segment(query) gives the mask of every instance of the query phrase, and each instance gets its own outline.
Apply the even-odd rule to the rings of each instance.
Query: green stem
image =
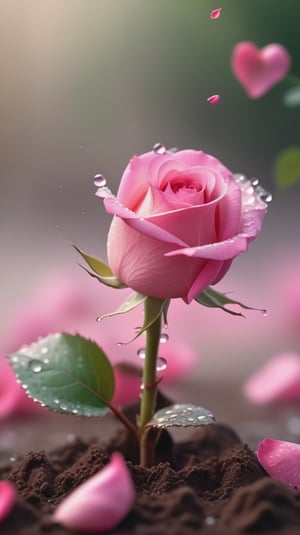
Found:
[[[146,342],[144,366],[142,382],[143,382],[143,389],[141,403],[139,423],[139,433],[141,445],[141,464],[146,465],[152,464],[153,460],[153,449],[150,443],[143,436],[145,427],[152,418],[155,411],[158,381],[156,375],[156,369],[161,330],[161,312],[153,321],[153,299],[147,298],[144,304],[144,323],[148,326],[146,330]]]

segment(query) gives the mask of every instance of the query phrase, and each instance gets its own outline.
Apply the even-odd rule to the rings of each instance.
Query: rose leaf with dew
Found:
[[[195,296],[195,301],[204,306],[209,307],[215,308],[219,308],[230,314],[237,316],[243,316],[242,312],[237,312],[230,309],[224,305],[237,305],[242,308],[248,310],[254,310],[259,311],[264,314],[268,313],[263,309],[259,309],[245,305],[238,301],[231,299],[225,294],[218,292],[211,287],[207,287],[207,288],[196,297]]]
[[[275,179],[277,186],[281,189],[289,187],[295,184],[300,181],[300,147],[296,146],[292,146],[280,152],[275,161],[274,168],[274,173]]]
[[[97,279],[100,282],[108,286],[115,288],[125,288],[126,286],[117,279],[114,275],[109,267],[104,262],[99,259],[94,257],[83,251],[78,247],[74,244],[70,242],[72,246],[82,257],[94,272],[92,273],[87,269],[83,266],[80,266],[86,271],[93,277]]]
[[[50,335],[22,348],[8,357],[18,380],[30,397],[44,406],[54,411],[77,414],[83,416],[94,416],[103,415],[107,412],[114,393],[114,376],[112,367],[102,349],[95,343],[78,335],[60,333]]]
[[[189,404],[175,404],[161,409],[155,413],[153,417],[147,425],[147,427],[154,427],[159,428],[174,427],[178,426],[183,427],[187,427],[191,426],[196,427],[215,423],[215,419],[211,411],[202,407]]]

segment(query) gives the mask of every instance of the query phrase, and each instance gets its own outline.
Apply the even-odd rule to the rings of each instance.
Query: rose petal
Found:
[[[255,403],[269,403],[279,401],[291,401],[300,399],[300,355],[290,353],[286,353],[275,356],[246,381],[243,387],[243,391],[246,397],[251,401]]]
[[[243,235],[238,235],[233,238],[228,239],[224,241],[209,244],[200,246],[193,247],[174,250],[169,252],[164,255],[167,256],[171,256],[184,255],[190,257],[196,257],[209,259],[216,260],[228,260],[233,258],[242,252],[246,251],[248,247],[248,239]]]
[[[270,476],[292,487],[300,487],[300,445],[295,443],[267,438],[258,445],[257,457],[260,463]]]
[[[93,532],[103,532],[115,529],[127,515],[133,506],[135,499],[135,489],[130,475],[122,456],[118,453],[113,453],[109,464],[98,473],[77,488],[66,498],[62,501],[54,513],[53,517],[56,522],[76,531]]]
[[[0,481],[0,523],[4,521],[7,517],[12,509],[15,502],[16,496],[16,492],[14,486],[8,481]]]
[[[114,197],[110,197],[105,199],[104,200],[105,210],[109,213],[119,217],[130,227],[140,232],[144,235],[157,240],[162,241],[169,243],[174,243],[182,245],[186,245],[187,244],[169,232],[161,228],[147,220],[143,218],[139,218],[136,214],[124,206]]]
[[[271,44],[259,50],[252,42],[240,42],[234,48],[231,62],[233,72],[238,80],[244,88],[250,98],[258,98],[262,96],[287,75],[290,67],[291,61],[288,51],[281,44]]]

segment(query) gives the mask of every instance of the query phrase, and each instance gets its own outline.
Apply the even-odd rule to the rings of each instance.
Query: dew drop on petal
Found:
[[[221,14],[222,10],[222,8],[218,8],[211,11],[210,15],[210,19],[215,20],[219,18]]]
[[[42,354],[47,354],[49,350],[48,347],[47,348],[46,346],[42,348],[41,351]]]
[[[267,191],[261,186],[258,185],[255,190],[256,194],[259,196],[262,201],[268,203],[272,201],[272,194]]]
[[[259,181],[256,177],[255,177],[251,179],[251,182],[252,186],[256,187],[257,185],[258,187]]]
[[[216,94],[215,95],[211,95],[211,96],[207,98],[207,102],[213,105],[219,104],[218,103],[220,99],[220,95]]]
[[[153,150],[156,154],[161,155],[165,154],[166,152],[166,146],[161,143],[157,143],[153,146]]]
[[[167,367],[167,361],[166,359],[162,357],[158,357],[157,359],[156,370],[159,371],[164,371]]]
[[[166,333],[162,333],[160,336],[160,343],[164,343],[168,342],[169,338],[169,335]]]
[[[94,186],[98,187],[102,187],[106,186],[107,180],[106,182],[106,178],[101,174],[95,174],[93,178],[93,182]]]

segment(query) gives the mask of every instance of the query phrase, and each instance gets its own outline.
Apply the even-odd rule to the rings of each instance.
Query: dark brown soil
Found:
[[[69,492],[103,467],[109,460],[109,454],[116,449],[123,451],[137,490],[137,496],[134,508],[118,528],[110,533],[116,535],[232,535],[248,533],[257,534],[300,535],[300,492],[288,488],[268,477],[257,461],[255,454],[243,443],[232,429],[222,424],[205,426],[193,433],[189,441],[174,444],[169,434],[164,431],[159,443],[157,453],[159,463],[149,470],[136,464],[136,450],[125,432],[120,430],[104,448],[95,441],[85,442],[79,439],[47,454],[43,451],[27,453],[20,461],[0,467],[0,479],[7,479],[14,483],[18,492],[18,500],[10,516],[0,527],[0,535],[64,535],[72,533],[51,521],[51,515],[57,505]]]

